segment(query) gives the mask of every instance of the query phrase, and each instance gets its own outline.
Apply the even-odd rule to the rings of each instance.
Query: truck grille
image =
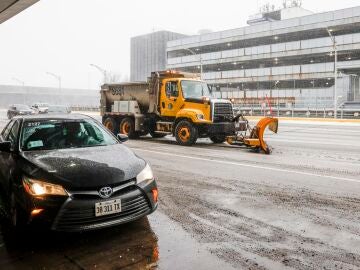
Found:
[[[214,105],[213,122],[229,122],[233,120],[233,113],[232,104],[230,103],[219,103],[215,102]]]

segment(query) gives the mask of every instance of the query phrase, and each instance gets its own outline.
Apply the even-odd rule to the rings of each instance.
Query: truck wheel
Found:
[[[226,136],[220,135],[216,136],[211,136],[210,139],[213,143],[217,144],[224,143],[226,140]]]
[[[114,119],[110,117],[109,117],[105,119],[103,124],[104,124],[105,127],[114,134],[117,135],[118,132],[116,123]]]
[[[196,127],[193,124],[186,120],[181,120],[177,125],[175,131],[175,136],[177,141],[180,145],[189,146],[193,145],[196,141],[198,137],[198,131]]]
[[[126,118],[124,118],[120,123],[120,133],[123,134],[127,135],[130,139],[135,139],[139,137],[139,133],[135,131],[135,124],[133,119],[128,117]]]

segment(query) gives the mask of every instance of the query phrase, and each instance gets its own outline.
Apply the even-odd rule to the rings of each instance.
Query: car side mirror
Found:
[[[121,142],[125,142],[129,140],[129,137],[127,135],[123,134],[119,134],[121,133],[117,134],[117,139]]]
[[[4,142],[0,142],[0,152],[6,152],[10,153],[11,151],[11,143],[10,141],[6,141]]]

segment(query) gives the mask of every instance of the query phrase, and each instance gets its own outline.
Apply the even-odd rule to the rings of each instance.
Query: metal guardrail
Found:
[[[313,118],[334,118],[334,109],[332,108],[295,108],[272,108],[271,111],[269,107],[263,108],[256,106],[248,106],[234,105],[234,110],[241,113],[246,116],[269,116],[271,115],[281,117],[290,117]],[[339,108],[337,112],[337,118],[342,119],[360,119],[360,108],[356,109],[347,109]],[[87,111],[96,112],[100,111],[100,107],[96,106],[71,106],[71,111]]]
[[[96,112],[100,111],[100,107],[98,106],[80,106],[82,105],[77,106],[75,105],[70,107],[71,111],[87,111]]]
[[[269,116],[271,115],[281,117],[290,117],[313,118],[334,118],[334,108],[324,108],[320,109],[308,108],[272,108],[272,111],[269,107],[264,108],[258,107],[245,107],[237,105],[234,105],[234,110],[241,113],[246,116]],[[360,119],[360,109],[347,109],[339,108],[337,111],[337,119]]]

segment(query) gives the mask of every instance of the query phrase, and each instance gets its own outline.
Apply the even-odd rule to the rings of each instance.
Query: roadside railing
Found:
[[[78,105],[80,106],[75,105],[70,107],[71,111],[81,111],[96,112],[100,111],[100,107],[98,106],[86,106]]]
[[[235,113],[240,112],[246,116],[271,116],[269,115],[280,117],[285,117],[316,118],[334,118],[334,109],[332,108],[280,108],[276,107],[271,109],[268,107],[264,108],[260,107],[250,106],[234,105]],[[337,119],[360,119],[360,108],[348,109],[338,108],[337,113]]]

